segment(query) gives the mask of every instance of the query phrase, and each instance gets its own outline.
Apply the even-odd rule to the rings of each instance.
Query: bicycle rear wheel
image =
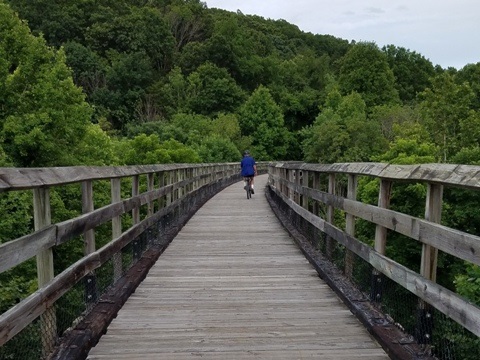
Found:
[[[250,199],[251,197],[251,179],[249,178],[245,178],[246,185],[245,188],[247,196],[247,199]]]

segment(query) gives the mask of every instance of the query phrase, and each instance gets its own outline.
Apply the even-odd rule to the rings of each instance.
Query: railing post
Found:
[[[329,260],[332,260],[333,256],[334,245],[334,241],[330,236],[326,236],[326,255]],[[335,173],[330,173],[329,176],[328,193],[332,195],[336,194],[335,193],[335,177],[336,179]],[[334,223],[334,206],[330,203],[327,207],[327,212],[326,221],[333,225]]]
[[[51,224],[50,192],[48,188],[35,188],[33,191],[34,217],[34,227],[35,231],[40,230]],[[55,343],[57,330],[56,323],[56,314],[53,306],[46,309],[41,316],[41,329],[42,351],[44,356],[48,355],[53,350]],[[37,254],[36,258],[37,264],[37,275],[38,287],[41,288],[54,278],[53,252],[51,248],[44,250]]]
[[[115,178],[111,180],[111,203],[113,204],[121,201],[121,178]],[[118,253],[113,255],[114,279],[115,283],[122,275],[122,254]],[[121,236],[122,231],[121,216],[116,216],[112,218],[112,240],[117,238]]]
[[[173,175],[171,170],[168,170],[166,174],[166,184],[167,186],[172,184]],[[168,206],[172,203],[173,199],[173,191],[171,191],[167,194],[166,195],[166,205]]]
[[[158,180],[159,184],[158,185],[159,189],[163,188],[165,185],[165,173],[163,172],[159,172],[158,175]],[[159,198],[159,209],[161,209],[165,207],[165,196],[161,196],[163,197]]]
[[[85,276],[85,300],[88,311],[97,301],[97,296],[96,277],[93,271],[91,273]],[[85,214],[94,211],[93,192],[93,185],[92,181],[88,180],[82,182],[82,213]],[[95,233],[93,229],[91,229],[84,232],[84,255],[90,254],[94,252],[96,247],[95,244]]]
[[[433,324],[433,312],[430,305],[423,301],[419,301],[417,319],[417,327],[415,333],[415,337],[420,344],[430,344],[432,340]],[[437,223],[441,223],[441,217],[443,197],[443,185],[429,183],[427,186],[427,191],[425,213],[425,220]],[[427,279],[436,282],[437,263],[438,255],[438,250],[430,245],[423,244],[420,270],[420,274]]]
[[[309,185],[309,172],[304,170],[302,173],[301,182],[301,184],[303,188],[307,188]],[[308,196],[304,195],[301,196],[302,202],[302,207],[308,210],[309,201]]]
[[[371,288],[370,297],[371,301],[377,302],[381,302],[383,293],[383,275],[375,269],[372,271]],[[392,185],[392,181],[381,179],[380,184],[378,203],[378,207],[381,208],[388,209],[390,205],[390,201]],[[385,256],[386,246],[387,232],[387,228],[380,225],[376,225],[375,238],[375,243],[374,247],[377,252]]]
[[[149,173],[148,175],[147,173],[147,191],[149,191],[149,192],[154,190],[154,179],[155,181],[154,175],[153,173]],[[149,201],[147,205],[147,216],[150,217],[153,215],[154,211],[154,203],[153,201]]]
[[[348,182],[347,199],[356,201],[357,191],[357,187],[358,177],[353,174],[348,174]],[[348,278],[352,278],[354,263],[354,255],[352,251],[346,249],[345,260],[345,274]],[[354,237],[355,235],[355,216],[348,213],[346,215],[346,233]]]
[[[319,190],[320,186],[320,173],[319,173],[315,171],[313,174],[312,187],[315,190]],[[315,200],[311,200],[313,201],[313,206],[312,211],[315,216],[319,216],[320,214],[319,215],[320,210],[319,201]],[[315,242],[314,245],[316,247],[320,238],[320,233],[317,227],[313,226],[313,234]]]
[[[139,238],[136,238],[133,242],[132,246],[133,258],[136,261],[140,259],[141,255],[141,243]],[[139,177],[140,176],[136,175],[132,177],[132,197],[139,195]],[[140,223],[140,208],[135,206],[132,210],[132,221],[133,225]]]

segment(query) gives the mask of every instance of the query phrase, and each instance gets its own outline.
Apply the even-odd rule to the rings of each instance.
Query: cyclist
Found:
[[[254,194],[254,176],[256,176],[257,172],[256,163],[253,157],[251,157],[249,151],[247,150],[246,149],[243,155],[243,159],[241,161],[241,174],[243,177],[247,177],[251,178],[251,193]],[[244,188],[246,189],[247,184],[245,181],[245,186]]]

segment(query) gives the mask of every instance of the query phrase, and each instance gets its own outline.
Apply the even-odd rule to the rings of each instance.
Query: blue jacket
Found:
[[[241,161],[241,175],[245,177],[246,176],[254,176],[255,173],[254,166],[256,164],[254,159],[250,156],[245,156]]]

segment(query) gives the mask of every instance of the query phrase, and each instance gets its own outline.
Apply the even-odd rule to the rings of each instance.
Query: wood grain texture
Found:
[[[281,226],[264,199],[265,176],[256,177],[256,193],[251,200],[247,200],[241,183],[235,184],[218,194],[203,206],[181,231],[155,264],[144,281],[131,296],[96,347],[91,350],[88,359],[188,359],[200,357],[204,359],[297,359],[309,358],[342,359],[389,359],[386,354],[360,323],[321,279]]]

